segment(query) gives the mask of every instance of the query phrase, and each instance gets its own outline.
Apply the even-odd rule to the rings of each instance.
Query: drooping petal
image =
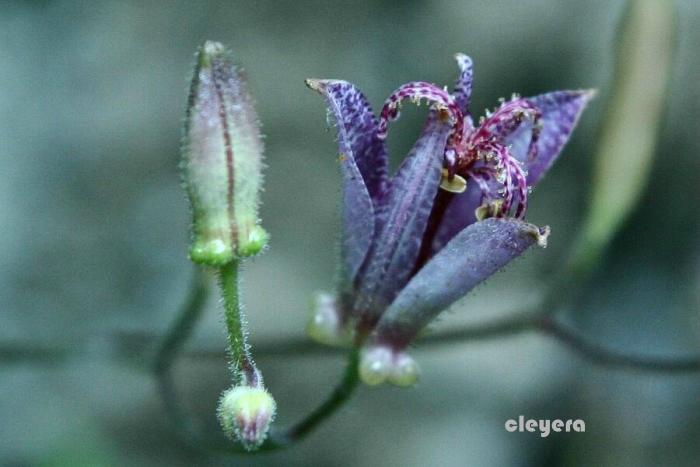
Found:
[[[470,225],[456,236],[431,260],[417,273],[400,293],[382,316],[374,331],[372,342],[399,350],[405,348],[429,322],[480,283],[489,277],[534,244],[545,246],[549,228],[541,228],[513,219],[490,218]]]
[[[342,206],[343,232],[341,238],[341,250],[343,269],[340,275],[345,287],[353,281],[369,250],[375,227],[374,208],[371,193],[378,197],[383,189],[386,177],[386,154],[383,142],[376,138],[376,121],[364,96],[351,84],[343,81],[329,80],[306,80],[308,86],[326,96],[331,112],[337,121],[339,150],[340,154],[339,158],[343,179],[343,199]]]
[[[327,99],[330,111],[337,125],[339,152],[343,156],[353,158],[363,178],[370,195],[374,200],[378,199],[386,186],[388,167],[388,160],[385,142],[378,137],[378,123],[369,103],[361,91],[351,83],[339,80],[323,80],[307,79],[306,85],[319,92]]]
[[[377,220],[379,230],[362,271],[358,288],[358,297],[355,304],[355,311],[365,323],[373,323],[408,280],[419,252],[421,241],[440,181],[444,148],[452,126],[436,116],[437,111],[431,111],[426,128],[399,169],[384,199]]]
[[[536,155],[533,160],[528,160],[527,152],[532,134],[532,124],[528,122],[522,126],[507,139],[507,144],[512,144],[512,152],[515,157],[525,163],[525,168],[528,174],[528,185],[533,186],[539,181],[551,166],[563,149],[577,123],[580,116],[587,104],[595,95],[595,90],[580,90],[578,91],[558,91],[527,98],[526,100],[539,109],[541,115],[540,124],[541,128],[537,142]]]

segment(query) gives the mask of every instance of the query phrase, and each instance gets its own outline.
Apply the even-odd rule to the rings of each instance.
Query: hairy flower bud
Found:
[[[259,387],[237,386],[231,388],[224,392],[220,400],[218,411],[219,418],[223,428],[227,435],[239,441],[246,450],[253,450],[260,446],[266,438],[271,423],[276,413],[276,402],[265,389]]]
[[[263,149],[257,116],[240,71],[234,64],[230,53],[218,42],[206,42],[199,50],[189,98],[182,155],[183,177],[192,207],[193,217],[192,242],[189,253],[193,262],[220,267],[237,257],[250,256],[260,251],[266,243],[267,235],[258,224],[258,211]]]

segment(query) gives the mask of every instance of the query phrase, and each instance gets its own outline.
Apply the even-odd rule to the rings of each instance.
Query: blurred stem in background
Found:
[[[629,2],[617,38],[614,83],[608,101],[595,159],[588,214],[573,252],[569,266],[575,275],[585,277],[598,262],[606,247],[636,206],[647,184],[665,104],[666,90],[672,64],[674,37],[674,2],[666,0],[637,0]]]
[[[190,440],[196,431],[193,426],[192,420],[184,411],[179,403],[171,370],[174,363],[180,355],[187,340],[191,336],[195,325],[202,315],[208,291],[205,275],[200,268],[195,267],[191,281],[189,295],[181,309],[175,322],[173,323],[158,347],[154,361],[153,370],[157,380],[159,393],[174,425],[180,436],[186,442]]]
[[[161,342],[158,348],[154,362],[154,373],[161,374],[167,371],[180,352],[186,340],[192,333],[194,326],[201,316],[204,308],[208,291],[205,280],[205,276],[200,268],[195,268],[193,272],[193,276],[191,280],[189,295],[171,328],[167,331],[166,336]]]

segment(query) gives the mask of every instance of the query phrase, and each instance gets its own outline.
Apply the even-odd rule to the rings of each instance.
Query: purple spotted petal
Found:
[[[451,129],[450,124],[439,120],[433,111],[428,119],[428,124],[397,172],[385,197],[377,217],[379,231],[371,249],[361,274],[355,310],[362,318],[363,322],[371,325],[409,279],[419,251],[422,238],[440,180],[443,155],[447,139]]]
[[[345,266],[342,277],[348,284],[353,282],[369,250],[375,227],[374,208],[368,192],[357,167],[352,158],[346,156],[341,162],[342,172],[344,181],[343,186],[343,199],[342,206],[343,232],[341,240],[341,252],[342,260]]]
[[[377,137],[377,120],[372,111],[370,104],[360,90],[349,82],[338,80],[323,80],[307,79],[306,84],[326,97],[330,111],[337,124],[339,152],[343,156],[353,158],[363,178],[372,199],[377,201],[386,186],[388,167],[388,160],[385,142]]]
[[[534,160],[527,160],[527,150],[532,132],[532,127],[529,123],[523,126],[510,136],[508,143],[512,145],[512,152],[516,158],[525,162],[525,168],[528,173],[528,184],[532,186],[539,182],[561,152],[577,123],[580,116],[589,100],[594,96],[595,91],[588,90],[580,91],[558,91],[527,98],[527,100],[540,110],[542,127],[537,144],[537,150]]]
[[[386,157],[383,143],[376,138],[376,122],[365,99],[357,89],[348,82],[329,80],[307,80],[307,85],[326,96],[331,110],[337,119],[339,148],[340,154],[339,158],[343,179],[343,200],[342,207],[343,231],[341,241],[341,251],[343,267],[342,273],[343,287],[347,288],[354,280],[369,250],[375,227],[374,206],[368,187],[372,186],[377,197],[381,191],[386,177]],[[379,169],[373,168],[371,163],[376,163]],[[365,171],[361,170],[360,160]],[[369,181],[370,185],[365,184],[365,180]]]
[[[375,329],[373,339],[376,343],[388,345],[397,350],[405,348],[430,321],[477,285],[492,275],[535,243],[544,246],[548,233],[548,228],[541,228],[513,219],[490,218],[473,224],[462,231],[416,274],[400,293],[382,316]]]

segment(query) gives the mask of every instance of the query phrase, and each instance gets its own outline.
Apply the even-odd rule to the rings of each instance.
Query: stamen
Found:
[[[448,192],[453,193],[462,193],[466,190],[467,182],[464,178],[459,175],[453,174],[451,177],[448,169],[442,169],[442,176],[440,184],[440,188]]]
[[[477,221],[481,221],[487,218],[495,217],[499,217],[502,211],[503,200],[496,200],[495,201],[484,203],[477,207],[475,211],[475,216]]]

